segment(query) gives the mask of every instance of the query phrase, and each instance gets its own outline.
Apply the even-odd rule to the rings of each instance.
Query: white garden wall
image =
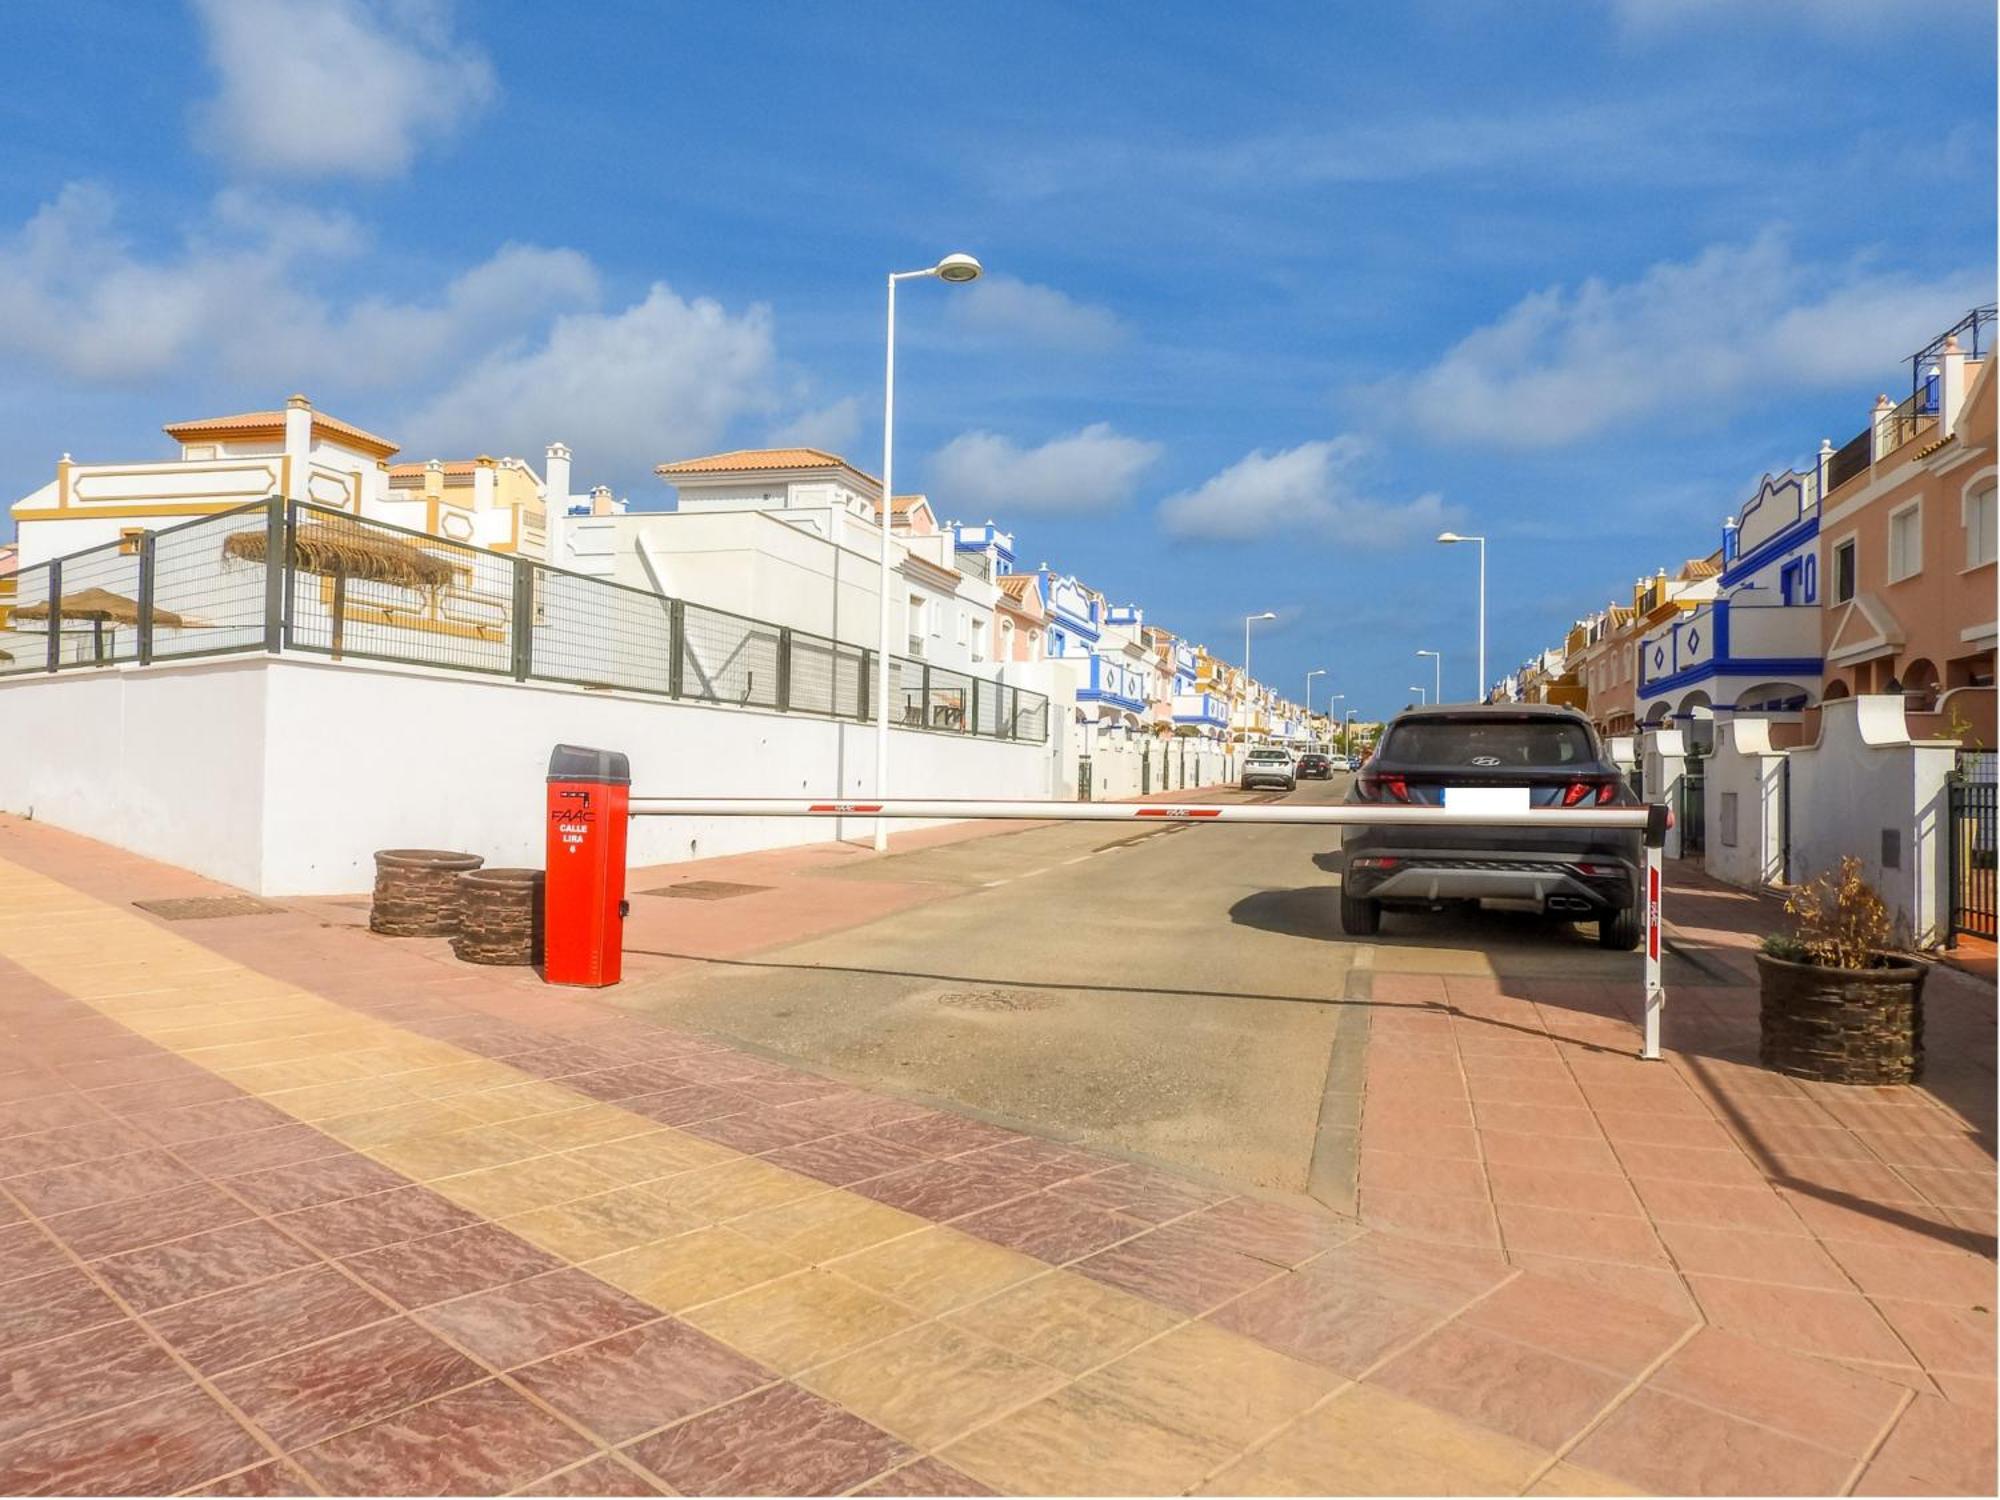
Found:
[[[1790,750],[1792,879],[1800,882],[1837,869],[1843,855],[1855,855],[1881,893],[1904,936],[1922,947],[1941,942],[1948,917],[1948,777],[1956,764],[1956,742],[1911,739],[1900,696],[1882,694],[1823,702],[1818,741]]]
[[[1784,752],[1772,747],[1769,720],[1747,717],[1718,722],[1714,750],[1705,762],[1704,788],[1705,868],[1709,874],[1732,885],[1757,891],[1784,878]]]
[[[636,792],[666,795],[854,795],[872,791],[874,740],[871,726],[560,687],[476,679],[410,668],[258,656],[0,680],[0,811],[26,814],[266,895],[359,891],[371,883],[373,850],[398,846],[465,848],[498,865],[540,865],[543,857],[543,785],[550,747],[561,741],[622,750],[631,756]],[[891,738],[890,789],[899,796],[1068,797],[1053,748],[897,730]],[[871,825],[858,821],[637,819],[629,859],[637,865],[865,835]]]

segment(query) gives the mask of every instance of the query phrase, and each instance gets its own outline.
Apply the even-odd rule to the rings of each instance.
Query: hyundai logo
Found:
[[[1501,765],[1500,757],[1489,755],[1480,755],[1472,758],[1470,763],[1475,766],[1486,767],[1493,767]]]

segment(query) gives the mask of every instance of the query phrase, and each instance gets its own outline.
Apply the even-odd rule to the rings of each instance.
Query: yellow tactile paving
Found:
[[[1243,1449],[1267,1436],[1343,1382],[1334,1372],[1292,1359],[1208,1324],[1189,1322],[1078,1381],[1079,1387],[1111,1398],[1187,1432]]]
[[[1333,1378],[1168,1309],[759,1160],[264,976],[133,914],[0,860],[0,954],[135,1032],[661,1309],[827,1394],[1003,1491],[1094,1493],[1176,1491],[1210,1480],[1217,1489],[1386,1489],[1398,1454],[1434,1488],[1520,1489],[1549,1458],[1396,1398],[1339,1392],[1237,1463],[1263,1414],[1280,1423]],[[1235,1386],[1237,1396],[1199,1388],[1197,1365]],[[1394,1417],[1379,1433],[1356,1431],[1381,1409]],[[1577,1477],[1558,1467],[1544,1481],[1555,1486]]]
[[[968,1332],[933,1322],[911,1328],[846,1358],[798,1377],[800,1383],[922,1449],[935,1449],[963,1435],[993,1416],[1050,1394],[1064,1383],[1062,1375],[1046,1366],[1011,1353]]]

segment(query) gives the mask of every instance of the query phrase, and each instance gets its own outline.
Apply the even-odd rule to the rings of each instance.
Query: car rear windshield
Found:
[[[1526,719],[1423,719],[1392,726],[1379,757],[1385,763],[1408,766],[1565,767],[1591,762],[1595,758],[1589,733],[1582,725],[1558,720]]]
[[[1290,761],[1289,753],[1281,750],[1254,750],[1249,754],[1249,759],[1255,761]]]

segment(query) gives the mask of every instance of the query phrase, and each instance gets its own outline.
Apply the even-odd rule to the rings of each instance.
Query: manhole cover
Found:
[[[641,895],[708,901],[728,899],[771,889],[767,886],[719,881],[693,880],[642,891]]]
[[[936,1004],[943,1008],[986,1013],[1022,1012],[1046,1009],[1053,1003],[1052,997],[1038,992],[1013,989],[990,989],[971,991],[946,991],[936,996]]]
[[[286,908],[246,896],[219,896],[210,897],[171,898],[135,901],[135,906],[165,920],[176,921],[282,913]]]

